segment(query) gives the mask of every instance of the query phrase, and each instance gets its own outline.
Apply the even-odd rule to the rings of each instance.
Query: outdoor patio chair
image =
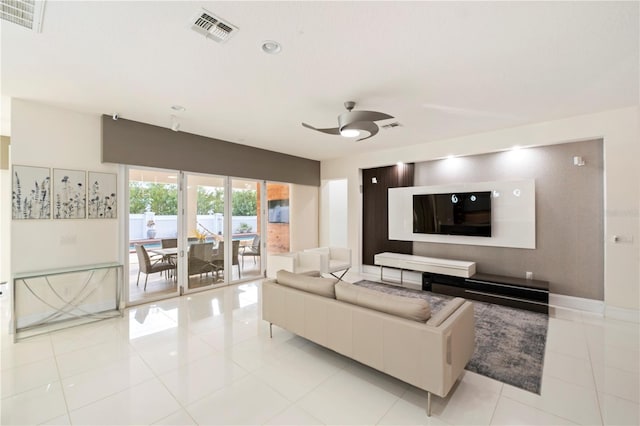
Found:
[[[247,246],[242,247],[242,249],[239,254],[242,258],[242,264],[241,266],[244,270],[244,258],[247,256],[252,256],[255,264],[256,262],[256,257],[260,255],[260,235],[255,235],[251,244]]]
[[[213,256],[213,243],[194,243],[189,247],[188,266],[188,274],[189,276],[197,274],[207,274],[211,272],[215,272],[217,268],[212,262]]]
[[[146,292],[146,288],[148,279],[148,275],[153,273],[167,271],[175,270],[176,266],[172,263],[166,262],[160,259],[152,263],[150,258],[144,246],[140,244],[135,246],[136,252],[138,259],[139,267],[136,285],[137,287],[139,284],[140,274],[141,272],[146,274],[145,278],[145,282],[144,289]]]
[[[224,241],[219,241],[217,250],[214,254],[212,262],[218,269],[220,271],[224,269]],[[232,240],[232,266],[238,266],[238,270],[239,278],[241,278],[241,273],[239,261],[239,248],[240,240]]]
[[[176,248],[177,246],[177,238],[170,238],[168,239],[162,239],[161,242],[162,248]]]
[[[163,249],[170,248],[177,248],[177,242],[178,244],[177,238],[171,238],[167,239],[162,239],[161,242],[161,246]],[[171,263],[175,263],[175,255],[164,255],[163,260]]]

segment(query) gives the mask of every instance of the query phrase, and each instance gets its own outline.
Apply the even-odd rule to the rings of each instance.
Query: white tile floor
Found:
[[[391,425],[427,424],[440,425],[482,424],[505,425],[524,424],[539,425],[587,424],[634,425],[640,424],[640,335],[638,325],[600,318],[580,313],[554,312],[550,318],[541,396],[466,371],[447,399],[434,398],[432,418],[425,415],[426,393],[275,327],[273,340],[269,338],[267,325],[260,318],[260,282],[256,281],[128,309],[123,317],[35,337],[13,344],[8,331],[9,297],[1,296],[1,425],[70,424],[77,425],[100,424],[229,425],[233,424],[304,425],[328,424]]]

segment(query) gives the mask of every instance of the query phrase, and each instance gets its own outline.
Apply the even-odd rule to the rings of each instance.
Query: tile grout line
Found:
[[[581,315],[581,320],[583,335],[586,343],[587,349],[587,354],[589,358],[589,364],[591,368],[591,379],[592,379],[595,392],[596,404],[601,424],[605,425],[604,417],[602,407],[600,400],[600,392],[598,391],[598,387],[595,375],[594,362],[591,351],[591,348],[589,344],[589,340],[585,326],[584,320]]]
[[[503,393],[504,388],[505,384],[501,382],[500,389],[498,393],[498,397],[497,399],[490,418],[488,424],[492,426],[493,422],[498,406],[500,403],[501,398],[504,396]]]
[[[519,404],[521,404],[540,412],[549,415],[565,420],[570,423],[573,424],[580,424],[574,420],[568,418],[558,414],[547,411],[539,407],[536,407],[532,405],[526,403],[514,398],[507,396],[509,395],[504,395],[504,398],[508,399]]]
[[[154,378],[149,378],[138,383],[132,386],[128,386],[127,388],[119,390],[104,396],[96,400],[89,402],[74,409],[73,411],[75,411],[86,407],[104,400],[117,394],[150,381]],[[110,362],[104,366],[90,369],[82,371],[67,377],[67,379],[96,370],[108,367],[130,359],[132,357],[130,356],[124,358],[119,358]],[[136,352],[135,354],[147,367],[155,376],[155,372],[149,367],[141,356]],[[65,403],[67,406],[67,410],[70,421],[71,421],[71,413],[66,402],[66,395],[64,392],[64,386],[63,389],[63,394],[65,397]],[[129,346],[135,351],[134,347],[128,343]],[[120,334],[119,330],[115,329],[117,333]],[[61,381],[62,384],[62,378]]]
[[[390,406],[380,417],[376,422],[377,423],[374,424],[379,425],[380,423],[389,412],[397,405],[404,395],[406,395],[409,391],[409,387],[405,388],[403,393],[399,396],[396,399]],[[426,412],[425,410],[425,414],[426,416]]]
[[[69,423],[73,425],[73,420],[72,422],[71,414],[68,403],[64,385],[61,374],[60,369],[58,362],[58,356],[55,352],[52,336],[48,332],[50,341],[51,347],[52,352],[54,356],[54,362],[55,362],[62,394],[63,400],[65,405],[66,413]],[[52,420],[54,419],[49,419]]]
[[[293,405],[300,401],[309,394],[314,391],[331,378],[336,375],[341,371],[346,367],[338,368],[332,373],[328,375],[325,379],[321,380],[318,384],[298,398],[296,400],[292,401],[284,395],[278,390],[272,387],[272,385],[267,382],[260,377],[254,374],[261,366],[247,373],[267,386],[274,391],[287,400],[292,402]]]

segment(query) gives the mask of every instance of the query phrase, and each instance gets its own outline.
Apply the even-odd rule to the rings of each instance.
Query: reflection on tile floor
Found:
[[[156,299],[160,296],[168,297],[177,296],[177,287],[176,282],[173,277],[166,276],[165,273],[155,273],[147,275],[141,272],[138,282],[138,262],[136,256],[130,256],[129,277],[129,300],[133,303],[140,303],[150,299]],[[193,289],[214,284],[217,285],[224,285],[224,277],[222,269],[216,277],[213,273],[203,274],[197,274],[189,276],[189,288]],[[260,277],[260,263],[247,260],[241,267],[234,266],[231,271],[232,275],[231,280],[235,280]],[[145,291],[145,278],[148,282]]]
[[[261,320],[259,280],[135,307],[127,310],[125,316],[36,337],[14,344],[8,331],[10,295],[1,295],[1,424],[109,424],[220,424],[319,425],[323,424],[440,425],[585,424],[636,425],[640,423],[640,338],[638,325],[581,314],[554,312],[550,321],[541,395],[535,395],[467,371],[447,399],[434,398],[432,418],[425,417],[426,393],[276,327],[270,340],[266,323]],[[350,273],[350,282],[362,278]]]

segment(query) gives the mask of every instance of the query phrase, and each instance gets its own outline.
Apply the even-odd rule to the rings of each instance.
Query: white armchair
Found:
[[[352,266],[351,255],[351,249],[338,247],[321,247],[319,248],[308,249],[303,252],[308,253],[312,253],[319,255],[320,269],[319,269],[321,273],[329,273],[340,281],[343,277]],[[337,273],[341,271],[344,271],[338,277]]]
[[[294,273],[302,273],[314,271],[320,272],[321,268],[321,257],[314,253],[300,252],[287,252],[289,253],[269,254],[267,257],[267,278],[275,278],[278,271],[283,269]]]

